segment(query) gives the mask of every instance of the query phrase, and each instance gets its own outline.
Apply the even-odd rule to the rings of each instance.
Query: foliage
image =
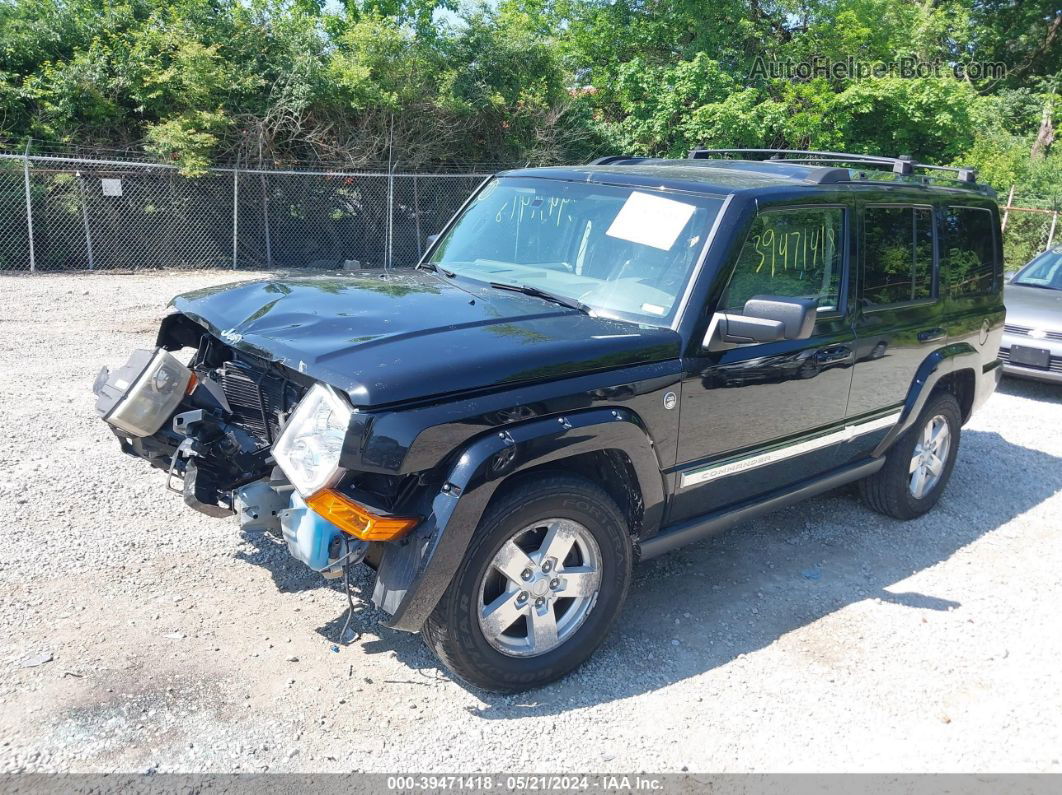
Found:
[[[30,138],[59,143],[145,150],[195,175],[218,161],[285,162],[315,159],[367,167],[395,161],[408,168],[559,162],[613,152],[679,157],[694,146],[821,148],[880,153],[906,153],[927,161],[974,164],[1003,193],[1014,183],[1022,194],[1046,206],[1060,203],[1062,153],[1051,147],[1062,82],[1062,12],[1045,0],[711,0],[512,0],[460,7],[452,0],[245,0],[0,0],[0,140],[14,145]],[[765,62],[807,62],[817,58],[881,64],[907,57],[938,68],[929,76],[772,76],[756,69]],[[1010,68],[1006,77],[957,75],[954,66],[999,60]],[[1030,156],[1038,137],[1044,155]]]

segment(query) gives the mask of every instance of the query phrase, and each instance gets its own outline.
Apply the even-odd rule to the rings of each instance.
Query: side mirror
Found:
[[[805,339],[812,335],[817,316],[818,303],[815,299],[781,297],[777,296],[754,296],[746,302],[742,314],[728,313],[717,313],[716,318],[721,340],[728,343],[743,344]]]
[[[720,313],[716,315],[720,339],[725,342],[740,344],[773,342],[785,339],[784,325],[781,321],[751,317],[730,313]]]

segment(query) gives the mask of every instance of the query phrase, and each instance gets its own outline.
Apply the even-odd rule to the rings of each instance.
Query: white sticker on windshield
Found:
[[[696,209],[694,205],[643,192],[633,192],[627,200],[605,234],[616,238],[657,248],[665,251],[670,249]]]

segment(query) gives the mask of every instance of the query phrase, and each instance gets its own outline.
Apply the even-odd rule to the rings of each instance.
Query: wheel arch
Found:
[[[665,502],[664,479],[652,440],[639,415],[625,408],[592,408],[557,417],[535,419],[475,438],[451,458],[453,462],[432,502],[431,513],[403,554],[406,558],[400,568],[405,580],[397,589],[385,581],[384,587],[397,591],[399,598],[377,597],[386,574],[382,564],[374,600],[392,615],[390,627],[417,632],[446,590],[488,505],[501,490],[536,474],[560,470],[579,474],[602,486],[613,497],[639,534],[654,534],[662,522]],[[601,481],[594,479],[603,472],[612,474]]]
[[[582,478],[602,488],[616,504],[627,521],[631,535],[638,538],[642,533],[645,515],[645,498],[633,463],[625,449],[609,448],[575,454],[544,463],[535,464],[506,478],[492,496],[485,510],[512,490],[529,480],[546,477],[552,474],[567,474]]]
[[[941,377],[933,389],[931,395],[941,392],[947,392],[953,395],[959,403],[962,414],[962,424],[967,423],[972,415],[976,388],[976,377],[973,367],[963,367]]]
[[[873,451],[874,458],[885,454],[892,446],[916,421],[924,406],[936,391],[944,389],[955,393],[963,410],[963,423],[972,415],[977,379],[976,373],[981,367],[981,354],[968,343],[962,342],[943,346],[930,353],[921,363],[904,399],[900,419]]]

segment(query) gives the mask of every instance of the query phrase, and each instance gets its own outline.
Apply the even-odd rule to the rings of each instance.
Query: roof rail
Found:
[[[643,161],[649,158],[644,157],[623,155],[609,155],[594,159],[587,164],[590,165],[605,165],[614,164],[618,162],[630,162],[635,163]]]
[[[814,150],[764,149],[729,148],[727,149],[694,149],[689,152],[688,159],[708,159],[714,156],[722,156],[736,154],[770,156],[758,159],[785,160],[789,162],[808,163],[844,163],[886,166],[894,173],[900,176],[912,176],[915,170],[950,172],[954,173],[956,182],[971,186],[976,185],[976,170],[968,167],[951,167],[917,163],[908,155],[893,157]]]

